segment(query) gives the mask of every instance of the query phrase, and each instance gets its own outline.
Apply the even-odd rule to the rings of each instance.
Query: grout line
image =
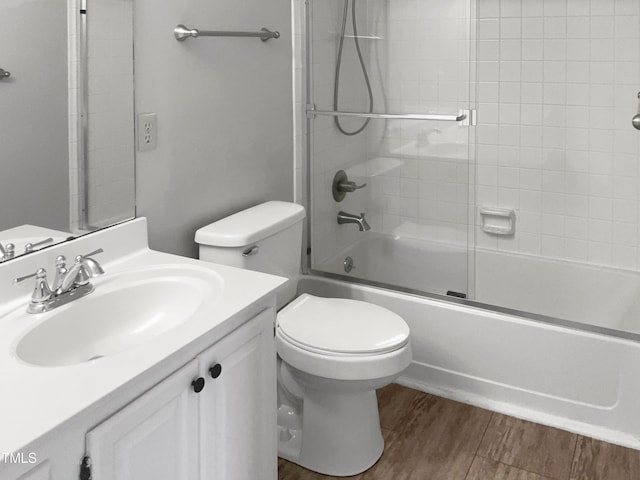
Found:
[[[475,453],[475,456],[479,456],[483,458],[489,458],[478,454],[478,450],[479,450],[482,443],[487,434],[490,425],[493,420],[495,415],[499,415],[495,412],[491,412],[491,415],[487,424],[484,431]]]
[[[477,446],[475,450],[474,455],[470,463],[466,474],[464,478],[467,479],[473,465],[477,457],[485,458],[477,454],[487,433],[489,426],[492,422],[493,418],[496,413],[492,411],[490,415],[484,430],[481,436]],[[476,408],[478,407],[473,407]]]
[[[569,471],[569,476],[567,480],[571,479],[574,472],[574,461],[578,452],[578,447],[577,449],[579,439],[584,436],[580,435],[576,435],[576,443],[575,441],[573,452],[571,456],[571,465]],[[577,462],[576,465],[577,467]]]
[[[511,468],[525,472],[530,473],[539,477],[543,479],[552,480],[561,480],[563,479],[558,479],[554,477],[543,475],[534,471],[528,470],[527,469],[508,464],[500,461],[494,460],[496,462],[506,466],[506,467]]]

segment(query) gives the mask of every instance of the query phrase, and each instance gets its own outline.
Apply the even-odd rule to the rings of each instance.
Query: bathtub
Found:
[[[320,266],[319,270],[366,280],[373,282],[379,282],[415,290],[436,293],[444,295],[449,291],[467,295],[468,276],[467,269],[467,247],[454,243],[446,243],[405,236],[376,233],[363,235],[363,238]],[[354,269],[349,272],[345,271],[344,264],[347,257],[351,258]]]
[[[640,344],[635,340],[521,317],[465,304],[461,301],[449,301],[404,293],[312,275],[300,277],[298,291],[321,296],[341,297],[368,301],[388,308],[403,317],[411,327],[411,339],[414,357],[411,365],[397,381],[401,384],[480,407],[589,436],[640,450]]]
[[[372,283],[390,285],[405,290],[445,295],[449,292],[464,294],[470,299],[488,306],[498,306],[504,309],[533,313],[579,329],[586,325],[599,333],[615,334],[620,331],[632,334],[633,339],[640,340],[640,276],[638,272],[528,255],[476,248],[474,269],[469,269],[469,253],[466,246],[454,241],[433,240],[408,236],[370,233],[316,269]],[[420,231],[430,237],[454,237],[455,232],[436,227]],[[351,258],[354,269],[349,272],[345,271],[344,264],[347,257]],[[469,286],[469,272],[475,277]]]
[[[605,330],[629,332],[636,338],[640,333],[640,276],[637,272],[607,267],[586,265],[582,263],[488,250],[477,249],[476,256],[475,298],[480,302],[538,314],[583,324]]]

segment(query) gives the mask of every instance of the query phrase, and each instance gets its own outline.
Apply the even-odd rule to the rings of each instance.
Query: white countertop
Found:
[[[18,297],[8,299],[7,286],[1,287],[0,304],[0,363],[0,452],[17,452],[142,374],[151,371],[164,360],[178,352],[191,355],[206,347],[239,326],[242,319],[237,315],[260,301],[275,306],[275,296],[267,303],[265,299],[287,280],[280,277],[208,263],[154,251],[139,245],[122,256],[101,262],[106,274],[92,281],[98,291],[101,283],[109,274],[147,266],[162,265],[188,265],[192,268],[203,269],[223,278],[222,301],[216,302],[214,308],[201,308],[184,323],[137,346],[106,357],[74,365],[58,367],[33,366],[23,362],[15,354],[16,343],[30,330],[47,319],[47,313],[34,315],[15,315],[16,309],[26,309],[30,294],[22,287]],[[73,250],[82,253],[100,243],[99,232],[83,238],[93,237],[84,243],[79,239],[43,252],[41,262],[48,267],[60,247],[70,251],[70,244],[75,244]],[[18,271],[18,259],[7,263],[6,271],[0,271],[0,280],[4,283]],[[22,269],[33,266],[37,253],[25,257]],[[123,251],[128,249],[116,246],[112,249]],[[81,302],[90,296],[74,301]]]

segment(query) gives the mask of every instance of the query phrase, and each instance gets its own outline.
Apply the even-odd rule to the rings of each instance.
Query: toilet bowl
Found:
[[[375,390],[393,382],[410,363],[412,358],[408,326],[400,316],[382,307],[358,300],[319,297],[303,293],[296,298],[295,278],[299,271],[302,231],[303,207],[288,202],[268,202],[238,213],[202,228],[196,234],[196,240],[200,245],[200,259],[285,276],[291,280],[278,294],[278,312],[275,340],[278,357],[278,453],[280,457],[322,474],[337,476],[355,475],[368,469],[378,460],[384,448]]]
[[[344,299],[330,299],[303,294],[278,313],[276,344],[280,361],[279,453],[281,457],[323,474],[338,476],[355,475],[370,468],[382,454],[384,443],[381,434],[375,390],[389,384],[409,365],[411,358],[408,326],[400,317],[384,308],[364,302]],[[292,427],[291,416],[301,416]],[[286,403],[292,396],[295,400],[291,406]],[[287,389],[287,395],[283,395],[282,389]]]

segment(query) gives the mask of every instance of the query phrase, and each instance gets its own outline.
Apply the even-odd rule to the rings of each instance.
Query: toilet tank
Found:
[[[196,232],[195,240],[199,245],[199,258],[202,260],[286,277],[290,280],[278,296],[278,307],[282,306],[294,298],[296,289],[295,278],[300,271],[302,238],[302,223],[305,216],[304,207],[295,203],[276,201],[269,201],[239,212],[203,227]]]

